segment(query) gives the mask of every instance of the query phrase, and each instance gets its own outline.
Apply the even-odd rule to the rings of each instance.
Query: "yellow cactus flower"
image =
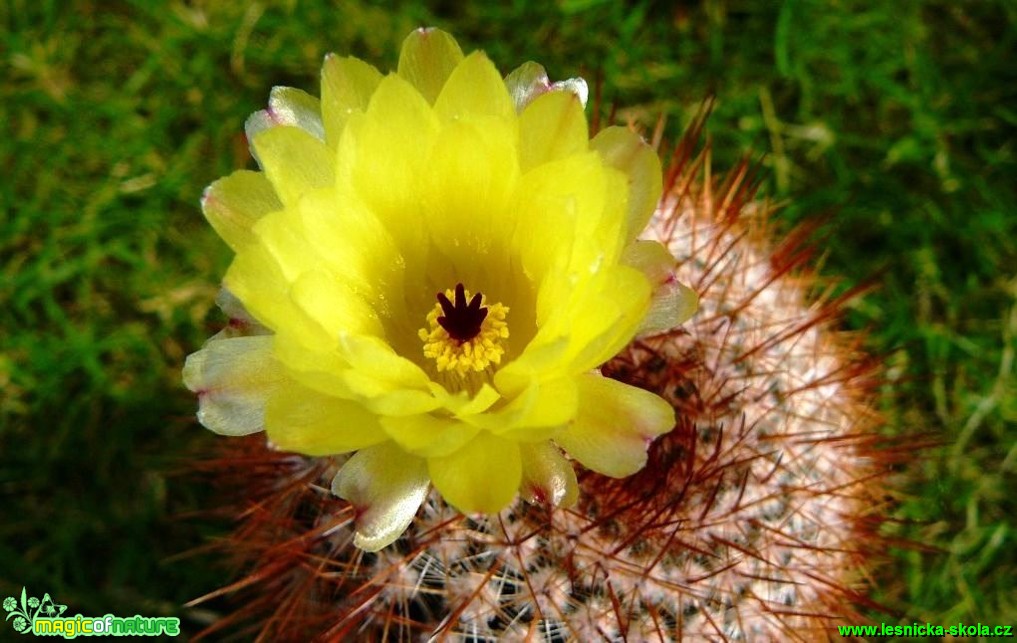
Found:
[[[450,504],[464,512],[498,512],[520,492],[528,500],[556,505],[574,503],[578,486],[570,457],[592,470],[621,478],[642,468],[650,441],[674,427],[674,409],[657,395],[602,377],[596,369],[639,334],[671,328],[696,310],[695,293],[673,280],[673,259],[659,243],[637,240],[661,194],[661,169],[655,152],[627,128],[607,127],[591,139],[585,117],[586,85],[580,78],[551,84],[540,65],[528,63],[503,78],[482,51],[465,56],[450,34],[422,28],[405,39],[397,71],[384,76],[362,60],[329,55],[324,62],[320,100],[297,89],[276,87],[267,108],[248,119],[246,130],[261,172],[241,170],[210,185],[201,201],[206,218],[237,255],[226,275],[220,305],[235,321],[186,361],[184,383],[199,395],[199,421],[217,434],[242,435],[264,430],[274,447],[311,456],[353,455],[344,460],[331,488],[357,508],[356,545],[371,552],[394,542],[410,523],[432,483]]]

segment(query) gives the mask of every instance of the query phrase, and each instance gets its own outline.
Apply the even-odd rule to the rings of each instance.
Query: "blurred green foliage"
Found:
[[[649,123],[666,113],[672,138],[711,92],[718,99],[709,129],[719,170],[748,152],[764,153],[765,194],[786,203],[785,224],[827,215],[821,272],[850,286],[873,277],[878,289],[851,307],[848,325],[872,331],[871,347],[887,358],[889,380],[883,409],[897,435],[927,433],[946,444],[898,472],[900,534],[942,551],[899,550],[877,578],[878,598],[909,620],[1017,622],[1017,476],[1015,354],[1017,347],[1017,207],[1014,134],[1017,129],[1017,4],[1008,1],[875,3],[852,0],[705,0],[697,2],[574,0],[492,3],[368,3],[7,0],[0,7],[0,372],[0,595],[49,592],[82,613],[181,614],[190,625],[207,616],[179,605],[225,582],[226,570],[180,554],[225,531],[225,522],[187,516],[210,505],[208,488],[180,472],[215,441],[193,421],[195,401],[179,382],[182,360],[222,323],[211,302],[230,255],[200,216],[197,202],[204,185],[249,163],[241,126],[246,116],[262,106],[272,85],[293,85],[316,93],[319,66],[326,51],[356,54],[386,69],[394,65],[401,40],[414,27],[433,24],[454,32],[466,49],[483,47],[503,70],[529,58],[543,62],[553,77],[602,77],[605,103],[625,106],[619,116]]]

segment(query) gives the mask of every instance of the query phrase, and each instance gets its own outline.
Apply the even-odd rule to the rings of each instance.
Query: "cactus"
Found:
[[[879,414],[872,407],[873,385],[879,381],[878,362],[865,355],[861,338],[836,328],[845,301],[859,294],[859,288],[834,297],[806,267],[811,255],[806,229],[775,240],[774,206],[756,199],[752,165],[744,161],[722,180],[711,175],[708,145],[697,153],[706,112],[694,121],[667,164],[664,195],[645,236],[664,242],[678,260],[676,278],[697,290],[701,311],[680,329],[639,339],[601,369],[604,375],[657,393],[676,406],[678,425],[650,446],[648,466],[631,477],[615,479],[581,469],[579,503],[568,510],[517,502],[495,516],[462,516],[432,492],[401,540],[379,553],[366,553],[352,546],[354,507],[330,494],[327,486],[342,459],[312,459],[274,451],[259,437],[225,441],[226,454],[209,465],[219,483],[238,490],[239,527],[220,547],[244,570],[241,580],[196,602],[231,592],[238,599],[236,611],[208,628],[207,634],[246,625],[266,640],[529,640],[538,641],[811,640],[835,636],[835,625],[862,621],[858,611],[874,605],[867,597],[869,573],[888,545],[879,530],[886,512],[885,476],[898,451],[881,443]]]

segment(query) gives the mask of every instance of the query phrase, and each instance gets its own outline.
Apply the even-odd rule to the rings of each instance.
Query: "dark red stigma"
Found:
[[[481,308],[482,295],[476,292],[467,304],[464,285],[460,282],[455,288],[455,303],[451,302],[444,293],[437,293],[437,299],[445,315],[437,317],[438,323],[444,328],[451,338],[461,344],[474,338],[480,333],[482,324],[488,313],[488,308]]]

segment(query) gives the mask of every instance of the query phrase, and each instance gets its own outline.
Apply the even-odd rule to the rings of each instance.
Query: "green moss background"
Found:
[[[503,70],[529,58],[543,62],[554,78],[603,75],[605,98],[650,121],[663,112],[675,136],[710,92],[718,99],[709,127],[719,170],[749,151],[764,155],[765,194],[786,203],[783,224],[826,216],[821,272],[848,287],[873,277],[877,288],[849,310],[848,326],[872,329],[871,349],[886,356],[890,379],[883,405],[894,434],[929,436],[945,444],[899,472],[898,534],[941,551],[898,550],[877,579],[877,598],[909,619],[937,622],[1017,623],[1017,390],[1013,373],[1017,342],[1017,5],[1007,0],[910,2],[723,0],[680,2],[577,0],[489,3],[393,3],[387,9],[363,2],[186,2],[11,0],[0,3],[0,480],[0,596],[49,592],[72,613],[179,614],[190,631],[213,614],[184,610],[180,604],[224,583],[227,574],[207,558],[180,555],[224,531],[228,523],[193,514],[211,505],[207,486],[180,472],[216,440],[194,422],[195,400],[179,381],[182,362],[221,322],[211,302],[230,255],[199,214],[198,199],[207,183],[249,163],[242,131],[244,117],[263,106],[272,85],[293,85],[317,93],[318,73],[325,52],[353,53],[386,69],[394,65],[402,38],[417,25],[437,25],[455,33],[466,50],[483,47]]]

